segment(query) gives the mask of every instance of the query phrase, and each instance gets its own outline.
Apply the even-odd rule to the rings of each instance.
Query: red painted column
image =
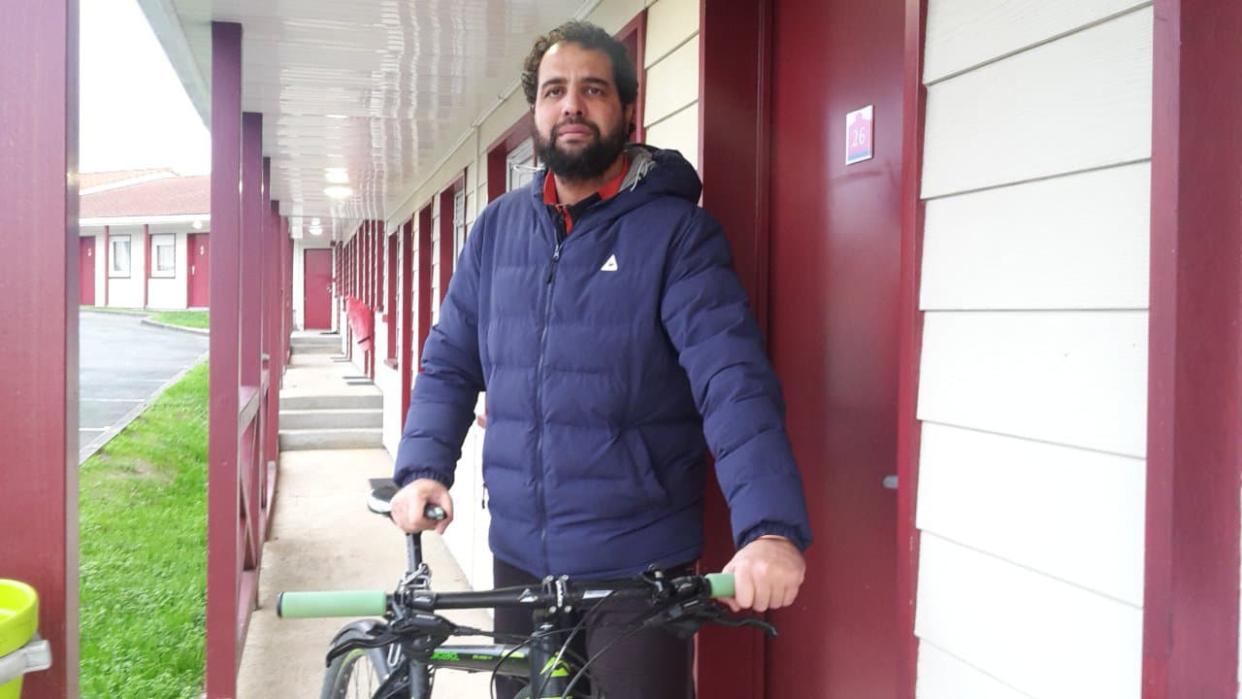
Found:
[[[266,209],[262,184],[262,114],[244,113],[242,117],[242,234],[240,246],[241,264],[241,309],[240,325],[241,339],[241,381],[243,386],[258,386],[260,376],[262,311],[263,307],[261,279],[263,254],[261,242],[264,213]]]
[[[238,446],[239,354],[241,203],[241,25],[233,23],[212,23],[212,131],[210,311],[210,385],[207,612],[206,625],[206,699],[227,699],[236,695],[236,668],[240,650],[237,632],[238,604],[238,582],[241,572],[238,532],[239,513]]]
[[[1147,504],[1143,699],[1180,699],[1184,697],[1236,697],[1238,693],[1240,487],[1242,483],[1242,361],[1242,144],[1237,131],[1242,118],[1242,4],[1235,2],[1155,1],[1151,244],[1148,401]]]
[[[0,377],[0,439],[6,451],[0,475],[0,575],[33,584],[40,597],[39,631],[52,644],[53,668],[27,676],[23,698],[48,699],[78,695],[78,278],[78,3],[74,0],[4,0],[0,8],[0,161],[11,175],[0,179],[0,298],[5,299],[0,316],[0,346],[5,348],[5,370]]]

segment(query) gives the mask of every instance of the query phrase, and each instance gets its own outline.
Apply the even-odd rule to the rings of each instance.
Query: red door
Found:
[[[771,147],[770,352],[787,396],[789,430],[803,474],[816,540],[808,554],[808,583],[796,607],[773,615],[782,636],[767,645],[766,696],[825,699],[889,699],[898,696],[896,491],[885,487],[883,479],[896,472],[901,144],[904,1],[892,0],[773,0]],[[847,113],[874,104],[875,158],[845,166]]]
[[[80,305],[95,306],[95,236],[85,236],[80,238],[79,262],[80,292]]]
[[[330,311],[331,307],[332,254],[330,249],[307,249],[304,256],[304,329],[330,329],[331,325]]]
[[[209,288],[210,270],[209,266],[210,258],[209,234],[203,233],[188,235],[188,287],[187,306],[205,308],[209,306],[210,299]]]

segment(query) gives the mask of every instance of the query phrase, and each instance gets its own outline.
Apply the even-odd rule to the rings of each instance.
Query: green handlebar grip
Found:
[[[382,616],[387,609],[388,594],[381,590],[345,590],[343,591],[313,591],[280,593],[277,602],[277,616],[283,618],[304,618]]]
[[[705,575],[710,587],[710,596],[713,598],[732,597],[735,592],[735,580],[733,574],[729,573],[715,573]]]

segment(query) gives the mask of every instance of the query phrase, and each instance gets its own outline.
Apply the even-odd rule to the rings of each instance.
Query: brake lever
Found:
[[[370,639],[360,639],[356,638],[347,640],[335,645],[329,649],[325,662],[325,666],[329,665],[337,658],[353,650],[364,648],[383,648],[398,640],[398,635],[386,632],[372,636]]]
[[[692,637],[705,623],[712,623],[728,627],[751,627],[759,629],[770,637],[778,637],[778,631],[773,625],[757,617],[734,615],[721,605],[711,600],[694,599],[686,602],[672,605],[654,613],[643,622],[644,627],[661,626],[681,638]]]

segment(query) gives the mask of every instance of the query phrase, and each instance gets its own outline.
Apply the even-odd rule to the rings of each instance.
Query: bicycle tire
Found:
[[[391,671],[387,661],[387,648],[372,648],[368,649],[355,649],[334,659],[328,667],[325,673],[320,699],[370,699]],[[342,629],[334,639],[334,644],[353,638],[363,639],[369,637],[368,631],[378,622],[356,622]]]

